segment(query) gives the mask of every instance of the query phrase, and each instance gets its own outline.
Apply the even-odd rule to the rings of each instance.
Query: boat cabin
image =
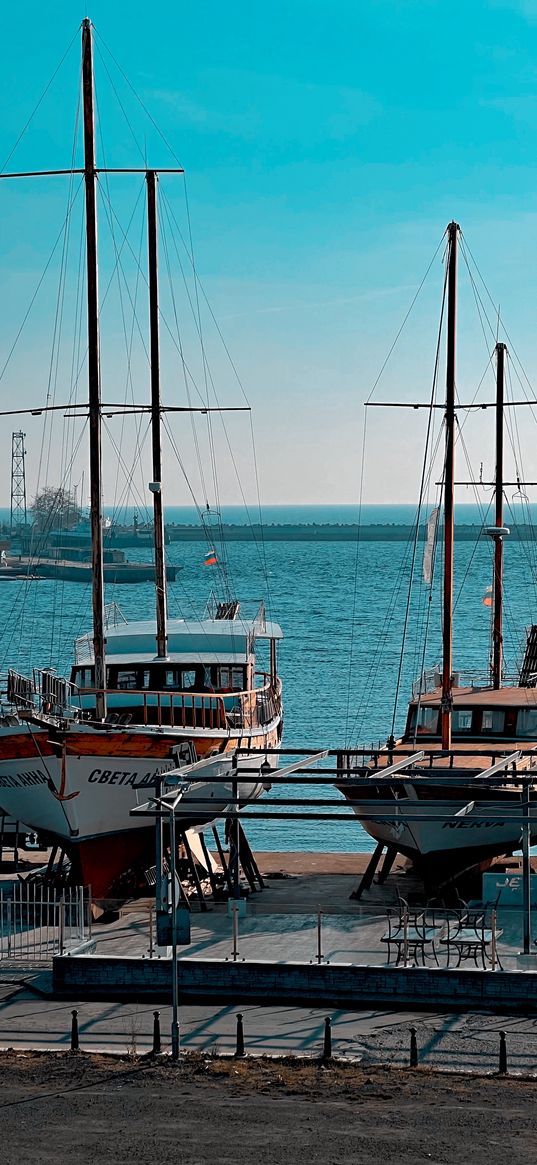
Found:
[[[105,654],[108,719],[116,718],[122,722],[169,725],[207,729],[250,728],[268,723],[275,714],[279,688],[277,669],[276,643],[283,635],[277,624],[266,623],[262,626],[255,621],[207,619],[199,621],[171,620],[168,625],[168,654],[164,659],[155,656],[155,624],[150,622],[126,624],[108,629]],[[75,642],[75,661],[70,676],[76,701],[85,712],[91,712],[95,706],[95,679],[92,641],[87,635]],[[267,671],[256,671],[255,645],[258,639],[268,641]]]
[[[454,743],[468,741],[485,744],[492,739],[500,741],[537,741],[537,688],[519,687],[507,687],[498,689],[459,688],[453,690],[452,737]],[[403,743],[441,739],[440,713],[441,692],[437,690],[410,702]]]

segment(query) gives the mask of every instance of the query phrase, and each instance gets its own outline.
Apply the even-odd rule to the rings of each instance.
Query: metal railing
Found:
[[[0,891],[0,962],[38,963],[49,962],[54,955],[67,953],[82,944],[91,935],[91,906],[89,893],[82,887],[67,888],[59,894],[48,888],[32,882],[20,882]]]
[[[256,677],[263,680],[263,685],[246,691],[214,692],[179,692],[130,688],[106,688],[110,721],[130,719],[145,726],[150,725],[216,730],[229,729],[250,730],[270,723],[281,714],[281,681],[273,681],[265,672],[256,673]],[[91,716],[98,689],[89,687],[80,689],[69,681],[46,670],[35,669],[32,677],[27,677],[10,668],[7,675],[7,701],[18,709],[27,711],[34,710],[49,715],[63,717],[78,717],[82,711]]]

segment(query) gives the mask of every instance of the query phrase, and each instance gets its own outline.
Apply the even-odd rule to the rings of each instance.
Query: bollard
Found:
[[[410,1059],[409,1063],[411,1068],[414,1068],[418,1066],[418,1053],[416,1037],[416,1031],[415,1027],[411,1027],[410,1031],[411,1035],[410,1044]]]
[[[244,1040],[243,1014],[238,1012],[237,1017],[236,1046],[235,1058],[239,1058],[244,1057],[245,1053]]]
[[[152,1054],[157,1055],[161,1053],[161,1043],[160,1020],[160,1012],[156,1009],[153,1013],[154,1017],[153,1032],[153,1041]]]
[[[323,1054],[322,1058],[323,1062],[331,1059],[332,1053],[331,1025],[331,1021],[330,1017],[325,1017],[324,1024],[324,1035]]]
[[[72,1012],[71,1033],[71,1051],[74,1052],[79,1050],[79,1041],[78,1018],[78,1012],[75,1008]]]
[[[501,1031],[500,1034],[499,1063],[499,1074],[507,1074],[507,1060],[506,1037],[505,1031]]]

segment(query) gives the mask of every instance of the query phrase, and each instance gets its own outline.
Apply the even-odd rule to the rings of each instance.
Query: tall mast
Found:
[[[148,224],[149,303],[150,325],[151,402],[152,438],[152,465],[153,479],[150,486],[153,496],[156,589],[156,628],[157,656],[164,659],[167,654],[167,642],[166,581],[164,551],[164,528],[161,486],[162,478],[161,453],[161,410],[160,387],[159,332],[157,226],[157,174],[153,171],[147,171]]]
[[[96,182],[94,126],[94,96],[92,34],[90,19],[84,19],[82,26],[82,62],[85,190],[86,217],[87,263],[88,368],[89,396],[90,486],[92,553],[92,597],[94,658],[97,719],[104,719],[106,712],[105,677],[104,600],[101,485],[102,454],[101,449],[101,399],[99,345],[97,239]]]
[[[495,526],[491,531],[494,541],[493,615],[492,650],[492,683],[494,689],[500,689],[502,678],[503,636],[502,628],[503,602],[503,538],[505,531],[503,524],[503,419],[504,397],[504,364],[506,349],[505,343],[496,343],[497,368],[496,387],[496,458],[495,481]]]
[[[445,534],[444,555],[443,638],[443,656],[441,718],[442,749],[451,749],[452,705],[453,593],[454,521],[454,457],[456,358],[456,307],[457,285],[457,249],[459,225],[452,221],[448,227],[448,310],[447,333],[446,401],[445,418],[446,433],[445,450],[444,499]]]

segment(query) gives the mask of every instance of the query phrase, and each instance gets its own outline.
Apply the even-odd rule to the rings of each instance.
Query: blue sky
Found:
[[[267,502],[352,502],[358,496],[364,401],[449,219],[458,219],[531,380],[534,376],[537,272],[537,0],[475,0],[471,5],[430,0],[286,3],[106,4],[95,1],[88,13],[95,24],[99,110],[109,165],[141,164],[136,145],[106,76],[107,65],[141,148],[156,165],[174,162],[107,54],[109,48],[186,168],[197,268],[252,403],[262,498]],[[78,77],[77,25],[86,12],[75,4],[53,3],[44,10],[33,1],[3,14],[0,50],[0,166],[73,36],[76,42],[9,166],[17,168],[69,165]],[[64,212],[66,188],[1,187],[0,242],[0,353],[7,354]],[[413,414],[371,414],[364,489],[368,501],[413,501],[419,475],[423,427]],[[376,395],[423,400],[429,392],[442,273],[437,260],[410,328]],[[32,405],[46,392],[58,264],[52,261],[43,307],[38,303],[2,383],[5,401],[15,393]],[[461,266],[461,329],[459,379],[462,395],[472,394],[487,364],[487,350],[472,303],[467,273]],[[112,292],[103,325],[103,376],[117,384],[120,301]],[[246,421],[239,414],[228,421],[246,496],[254,498],[255,484]],[[221,403],[241,403],[218,343],[206,341]],[[221,441],[221,501],[238,501],[233,466]],[[482,420],[467,431],[470,452],[478,461],[492,458]],[[56,425],[46,468],[42,456],[39,483],[54,472],[62,438]],[[35,422],[27,424],[35,486],[41,438]],[[189,501],[168,454],[171,502]],[[104,248],[101,288],[114,265],[105,222],[100,231]],[[131,179],[117,193],[127,216],[137,196]],[[183,188],[166,181],[166,192],[184,221]],[[1,462],[8,464],[10,421],[0,439]],[[140,393],[145,390],[142,350],[134,358]],[[116,488],[111,456],[105,480],[107,501]],[[185,440],[184,460],[196,479],[195,459]],[[9,494],[7,472],[0,496]]]

